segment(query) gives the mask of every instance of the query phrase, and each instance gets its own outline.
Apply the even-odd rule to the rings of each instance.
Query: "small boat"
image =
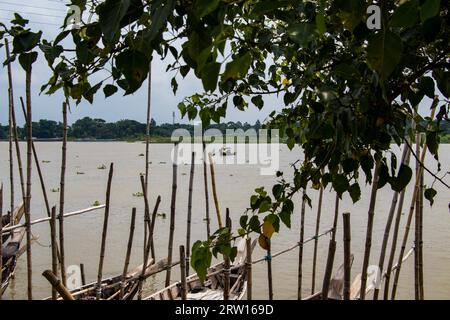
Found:
[[[191,275],[186,278],[187,294],[187,300],[224,300],[224,274],[225,266],[223,262],[209,268],[206,279],[203,283],[196,274]],[[230,267],[230,281],[229,300],[242,300],[245,296],[247,284],[247,272],[245,263],[246,259],[246,245],[245,238],[238,243],[238,252],[234,262]],[[181,300],[181,282],[177,282],[167,287],[148,296],[144,300]],[[252,244],[252,251],[256,244],[256,239]]]
[[[333,276],[330,282],[330,286],[327,299],[332,300],[343,300],[344,280],[344,265],[342,264]],[[366,295],[378,287],[380,283],[380,272],[378,266],[372,265],[367,268]],[[353,281],[350,287],[350,300],[359,300],[361,287],[361,274],[358,274]],[[306,298],[302,300],[322,300],[322,292],[318,292]],[[353,254],[351,257],[351,263],[353,263]]]
[[[146,272],[142,275],[143,264],[128,273],[127,274],[123,282],[122,279],[122,275],[118,275],[102,280],[101,285],[101,300],[132,300],[137,293],[138,292],[140,279],[145,279],[156,273],[160,272],[168,267],[168,263],[167,259],[163,259],[155,264],[152,258],[150,259],[147,266]],[[69,291],[75,300],[95,300],[97,292],[97,282],[92,282],[94,283],[87,284],[75,289]],[[123,285],[123,297],[119,296]],[[51,300],[51,297],[48,297],[44,300]],[[62,297],[58,297],[58,300],[62,300]]]
[[[14,275],[16,267],[17,259],[19,255],[20,245],[24,237],[26,229],[22,227],[11,232],[11,238],[7,242],[3,244],[2,249],[2,268],[0,276],[1,283],[0,290],[0,295],[3,295],[8,286],[11,279]]]
[[[222,147],[219,149],[219,153],[223,156],[231,156],[236,154],[235,151],[234,153],[230,147]]]
[[[22,204],[15,208],[12,216],[14,217],[14,225],[19,224],[19,223],[22,218],[24,214],[24,205],[22,202]],[[11,215],[9,214],[2,216],[2,223],[3,229],[7,228],[12,226],[11,225],[10,223]],[[8,239],[11,236],[12,232],[5,232],[7,233],[3,233],[2,238],[4,244]]]

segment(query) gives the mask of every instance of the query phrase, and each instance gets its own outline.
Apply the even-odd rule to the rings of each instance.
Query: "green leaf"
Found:
[[[355,203],[360,200],[361,196],[361,191],[360,187],[358,183],[353,183],[349,188],[349,190],[348,190],[353,202],[354,203]]]
[[[168,0],[166,1],[157,1],[156,3],[152,2],[152,8],[153,12],[151,20],[152,22],[150,29],[145,35],[146,41],[150,42],[155,39],[156,36],[166,24],[169,17],[175,5],[176,1],[174,0]],[[153,8],[156,7],[156,9]]]
[[[240,217],[240,226],[244,229],[246,229],[248,220],[248,215],[244,215]]]
[[[25,27],[27,23],[28,25],[29,20],[22,18],[19,13],[14,13],[14,19],[12,20],[11,21],[12,24],[21,25],[19,26]]]
[[[394,13],[389,24],[393,27],[403,27],[408,28],[414,26],[418,20],[418,0],[411,0],[404,3],[397,8]]]
[[[201,18],[209,14],[215,10],[218,6],[220,2],[220,0],[196,0],[193,6],[195,12],[198,17]]]
[[[399,62],[402,56],[403,46],[401,38],[395,34],[389,31],[384,32],[380,31],[370,39],[367,49],[367,61],[370,67],[379,74],[381,79],[386,80],[393,71]]]
[[[106,98],[114,94],[118,91],[118,88],[116,86],[109,84],[107,84],[103,89],[104,95],[105,93],[105,98]]]
[[[419,81],[419,87],[429,98],[433,99],[435,95],[435,84],[432,78],[430,77],[421,77]]]
[[[304,46],[308,43],[316,29],[316,25],[309,23],[298,23],[288,27],[287,32],[288,35],[293,41],[302,46]]]
[[[258,233],[262,232],[261,231],[260,228],[260,224],[258,216],[252,216],[252,217],[249,222],[249,226],[251,231]]]
[[[13,48],[12,53],[23,53],[31,50],[38,45],[39,42],[42,35],[42,31],[35,33],[29,31],[25,31],[14,37],[13,42]]]
[[[324,6],[324,0],[321,0],[319,10],[316,16],[316,24],[317,30],[318,30],[320,35],[323,35],[326,31],[325,17]]]
[[[292,212],[282,210],[279,214],[281,221],[287,226],[285,227],[291,228],[291,218]]]
[[[203,69],[202,68],[201,76],[204,89],[211,92],[215,91],[217,87],[218,80],[221,64],[217,62],[213,62],[205,65]]]
[[[251,64],[252,58],[250,52],[246,52],[244,55],[236,57],[234,60],[226,65],[225,71],[222,76],[222,84],[229,80],[238,80],[243,78],[247,74]]]
[[[208,246],[208,242],[204,243],[200,241],[196,241],[193,246],[192,249],[191,261],[191,265],[194,269],[202,282],[206,279],[207,271],[211,264],[212,258],[212,254]]]
[[[437,132],[433,131],[428,131],[426,134],[426,142],[429,150],[431,154],[436,155],[438,154],[439,142],[439,136]]]
[[[123,74],[128,84],[128,88],[126,90],[126,95],[134,92],[141,86],[143,82],[147,77],[149,70],[149,62],[145,54],[138,51],[132,50],[126,50],[119,54],[116,58],[116,66]]]
[[[394,191],[400,192],[408,185],[411,180],[413,172],[409,166],[405,164],[402,164],[396,177],[391,178],[391,186]]]
[[[130,5],[130,0],[107,0],[97,6],[97,13],[99,17],[99,21],[101,28],[103,34],[108,42],[112,42],[116,34],[120,28],[120,22],[127,12]]]
[[[337,192],[340,197],[344,192],[348,190],[349,186],[349,183],[346,176],[342,174],[339,174],[335,176],[332,182],[333,189]]]
[[[31,67],[33,63],[37,60],[38,54],[37,52],[29,52],[25,53],[21,53],[19,56],[19,62],[23,69],[28,72],[31,71]]]
[[[431,207],[434,203],[434,198],[437,194],[437,192],[436,190],[432,188],[429,188],[425,190],[424,195],[427,200],[429,200]]]
[[[260,110],[264,107],[264,103],[263,99],[261,95],[257,95],[257,96],[252,97],[251,102]]]
[[[275,199],[279,199],[282,195],[284,188],[283,190],[283,185],[279,184],[277,184],[273,186],[272,190],[273,196],[274,194]]]
[[[440,0],[425,0],[425,2],[421,5],[420,10],[420,16],[422,21],[426,21],[426,20],[435,16],[439,13],[440,5]]]

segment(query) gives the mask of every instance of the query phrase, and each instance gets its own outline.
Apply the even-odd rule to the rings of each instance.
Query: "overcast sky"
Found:
[[[163,62],[157,57],[153,61],[152,90],[152,116],[158,123],[172,122],[172,114],[175,110],[176,117],[175,122],[187,122],[186,118],[181,120],[177,105],[185,97],[201,91],[201,83],[191,72],[183,82],[179,76],[179,89],[175,97],[170,86],[170,80],[174,74],[166,71],[166,67],[169,62]],[[69,117],[69,124],[85,116],[102,118],[108,121],[116,121],[122,119],[133,119],[145,123],[147,100],[147,83],[145,83],[140,90],[133,95],[123,97],[120,92],[106,100],[101,89],[95,97],[93,106],[83,101],[78,107],[73,103]],[[0,21],[6,23],[12,19],[14,12],[18,12],[25,18],[30,20],[30,26],[33,31],[42,30],[44,39],[52,40],[60,31],[59,27],[62,23],[66,10],[65,4],[69,1],[57,0],[32,0],[20,2],[16,0],[0,0]],[[33,120],[48,119],[61,121],[61,104],[63,99],[60,93],[51,96],[39,95],[40,87],[47,82],[50,74],[46,61],[41,56],[33,67],[32,92]],[[237,110],[231,106],[227,112],[226,121],[237,121],[253,123],[257,120],[264,121],[273,110],[280,110],[281,104],[276,97],[265,98],[265,106],[261,112],[254,105],[244,112]],[[23,118],[19,104],[19,97],[24,95],[25,76],[17,61],[13,68],[13,81],[17,116],[19,124],[23,124]],[[3,67],[0,76],[0,123],[4,124],[8,121],[7,100],[7,77],[6,68]],[[426,110],[431,101],[427,98],[422,104],[421,109],[427,114]],[[4,62],[5,52],[3,47],[0,51],[0,60]]]

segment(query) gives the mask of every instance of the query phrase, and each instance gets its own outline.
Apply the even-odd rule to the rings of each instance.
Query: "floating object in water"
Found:
[[[82,172],[77,171],[77,175],[83,175],[86,173]]]
[[[140,157],[144,157],[145,155],[142,153],[141,152],[138,156]]]
[[[223,156],[229,156],[236,155],[236,152],[232,152],[231,148],[229,147],[223,147],[219,149],[219,153]]]
[[[163,218],[161,219],[166,219],[167,215],[166,213],[157,213],[157,216]]]
[[[101,165],[96,168],[100,170],[105,170],[106,169],[106,165],[104,164]]]
[[[97,207],[95,206],[100,206],[101,204],[97,199],[92,205],[92,206]]]
[[[60,191],[60,189],[58,188],[52,188],[50,191],[54,193],[56,193]]]
[[[51,163],[51,161],[47,160],[42,160],[42,163]]]
[[[143,197],[144,195],[144,193],[142,192],[137,192],[132,194],[134,195],[132,196],[137,197]]]
[[[166,164],[166,162],[162,161],[160,162],[158,163],[160,164]]]

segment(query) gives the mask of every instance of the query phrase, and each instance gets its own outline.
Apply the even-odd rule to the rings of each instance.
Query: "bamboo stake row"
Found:
[[[3,264],[3,255],[2,251],[3,247],[3,183],[1,183],[0,186],[0,285],[2,284]],[[2,300],[2,294],[0,291],[0,300]]]
[[[251,301],[252,299],[252,246],[251,239],[247,236],[246,243],[246,262],[247,282],[247,300]]]
[[[58,274],[57,251],[56,227],[56,208],[55,205],[52,209],[51,213],[50,228],[51,239],[52,261],[52,271],[53,273],[57,278]],[[52,300],[56,300],[57,298],[57,292],[54,286],[52,286]]]
[[[351,265],[352,261],[351,254],[351,232],[350,217],[350,213],[346,212],[347,213],[343,213],[343,230],[344,252],[344,281],[343,300],[350,300],[350,292],[351,270]]]
[[[223,298],[225,301],[229,300],[230,288],[230,258],[226,256],[224,258],[224,268],[223,273],[224,279],[223,277],[224,285],[224,289]],[[231,233],[232,224],[231,222],[229,208],[226,208],[226,227]]]
[[[317,211],[315,230],[315,237],[314,241],[313,258],[312,277],[311,294],[314,294],[315,292],[316,269],[317,265],[317,257],[319,234],[321,215],[323,199],[323,193],[324,189],[322,185],[321,185],[319,193],[319,199]]]
[[[13,129],[14,137],[14,142],[16,150],[16,155],[19,172],[19,178],[21,190],[22,198],[25,203],[25,190],[23,170],[21,153],[19,143],[18,131],[16,121],[14,102],[11,106],[11,113]],[[14,98],[12,94],[12,90],[10,88],[9,93],[13,102]],[[27,117],[25,117],[25,122],[28,123],[27,121]],[[23,105],[23,100],[21,97],[21,102]],[[7,55],[9,56],[9,51],[8,49]],[[8,65],[9,69],[12,66]],[[25,110],[24,106],[22,110]],[[26,115],[26,110],[25,113]]]
[[[10,191],[10,216],[9,220],[11,225],[13,225],[15,220],[13,215],[15,206],[14,199],[14,173],[13,150],[13,131],[12,116],[12,112],[14,104],[13,93],[12,77],[12,73],[10,64],[9,63],[7,68],[8,72],[8,80],[9,90],[8,92],[9,106],[8,127],[9,125],[8,138],[9,146],[8,150],[9,154],[9,159]],[[5,39],[5,46],[7,58],[9,55],[9,43],[7,39]]]
[[[210,164],[211,180],[213,195],[216,211],[219,229],[223,228],[223,226],[221,212],[218,197],[216,186],[215,171],[214,161],[211,154],[208,154]]]
[[[209,203],[208,182],[207,172],[206,155],[206,145],[204,139],[204,134],[202,131],[202,138],[203,158],[203,170],[204,182],[205,202],[205,207],[206,219],[205,217],[206,223],[207,239],[209,239],[211,234],[210,227],[210,222]]]
[[[302,300],[302,289],[303,267],[303,261],[304,243],[303,245],[304,237],[305,213],[306,209],[306,202],[305,198],[306,196],[306,192],[307,191],[303,190],[302,197],[301,211],[300,218],[300,232],[299,247],[298,278],[298,300]]]
[[[187,289],[186,272],[187,268],[186,264],[185,249],[183,245],[180,245],[179,249],[180,255],[180,264],[181,284],[181,300],[187,300]]]
[[[391,205],[386,223],[380,255],[379,262],[379,267],[381,271],[384,270],[384,264],[386,253],[388,243],[392,224],[400,193],[401,192],[394,192],[392,199]],[[409,148],[405,145],[402,155],[401,163],[407,165],[409,162],[410,155]],[[378,286],[374,291],[374,300],[378,300],[379,290]]]

